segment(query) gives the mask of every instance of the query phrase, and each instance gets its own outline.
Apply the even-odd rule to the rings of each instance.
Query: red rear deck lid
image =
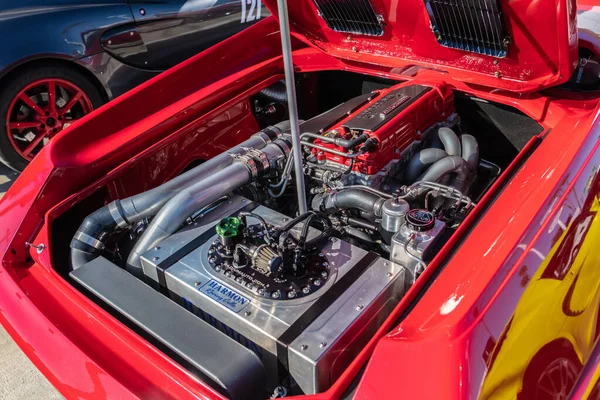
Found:
[[[403,68],[413,65],[433,67],[447,71],[456,79],[473,84],[519,92],[535,91],[562,83],[569,79],[577,63],[576,0],[288,0],[289,13],[292,33],[302,40],[336,57],[396,68]],[[263,0],[276,16],[277,0]]]

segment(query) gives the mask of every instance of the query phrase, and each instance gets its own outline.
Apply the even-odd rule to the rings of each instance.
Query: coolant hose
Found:
[[[436,162],[422,175],[417,179],[420,181],[425,181],[438,182],[445,176],[453,172],[454,177],[450,185],[461,191],[463,191],[467,182],[470,173],[468,164],[464,159],[458,156],[448,156]]]
[[[320,195],[316,196],[312,204],[314,209],[326,212],[333,212],[342,209],[357,209],[374,215],[381,218],[382,212],[382,206],[386,199],[372,192],[356,188],[348,188],[324,196]]]
[[[405,179],[408,182],[415,182],[418,177],[431,165],[440,160],[448,156],[447,152],[441,149],[433,148],[428,148],[422,150],[414,155],[410,160],[406,168]]]

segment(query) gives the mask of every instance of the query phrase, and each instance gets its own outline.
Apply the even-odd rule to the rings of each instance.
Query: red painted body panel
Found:
[[[336,32],[328,28],[324,20],[319,17],[313,1],[299,0],[288,2],[290,21],[294,34],[303,41],[337,57],[401,69],[416,65],[430,67],[452,72],[456,79],[476,86],[483,85],[493,88],[500,88],[518,92],[534,91],[564,82],[569,79],[578,61],[577,50],[576,0],[516,1],[501,1],[506,28],[512,42],[506,58],[498,58],[466,52],[442,46],[436,40],[423,0],[405,0],[401,1],[379,0],[372,1],[375,13],[382,16],[385,24],[385,31],[382,37],[358,35]],[[276,0],[264,0],[266,4],[276,16]]]
[[[0,322],[49,380],[67,397],[112,398],[221,398],[212,390],[70,286],[57,271],[67,266],[55,265],[50,252],[27,248],[26,241],[51,247],[60,237],[60,226],[49,229],[62,212],[74,206],[80,199],[99,193],[101,202],[149,188],[171,177],[194,159],[211,157],[239,141],[258,128],[249,116],[245,93],[279,78],[283,67],[278,52],[277,23],[270,17],[241,34],[152,80],[74,124],[55,138],[34,160],[0,202],[0,253],[2,260],[0,287]],[[328,391],[307,399],[338,399],[368,361],[356,393],[357,398],[460,398],[477,396],[485,385],[491,356],[485,356],[490,338],[498,342],[528,284],[527,278],[535,274],[542,262],[533,248],[545,256],[557,239],[555,230],[548,230],[558,216],[566,226],[582,208],[562,206],[586,197],[600,167],[599,131],[595,124],[599,109],[597,99],[574,96],[568,99],[560,92],[521,94],[469,84],[459,70],[446,73],[422,68],[407,76],[390,66],[375,66],[356,60],[343,61],[298,43],[294,61],[299,71],[340,69],[430,84],[441,84],[490,100],[512,105],[540,122],[546,129],[542,142],[526,161],[517,159],[433,261],[360,354]],[[420,293],[428,285],[427,292],[404,318],[407,309]],[[523,154],[537,145],[532,141]]]

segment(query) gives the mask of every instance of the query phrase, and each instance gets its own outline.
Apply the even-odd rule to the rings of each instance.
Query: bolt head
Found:
[[[320,348],[323,348],[327,346],[327,343],[325,342],[321,342],[319,345]]]
[[[357,305],[356,308],[357,311],[360,311],[364,309],[364,305]]]
[[[301,349],[302,351],[306,351],[308,349],[308,345],[301,345]]]

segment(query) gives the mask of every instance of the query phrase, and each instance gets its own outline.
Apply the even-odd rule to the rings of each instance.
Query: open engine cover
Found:
[[[566,82],[576,67],[578,59],[577,47],[576,0],[509,1],[491,0],[448,2],[433,0],[367,0],[355,1],[333,0],[288,0],[291,29],[298,38],[336,57],[395,68],[399,72],[416,65],[450,72],[455,79],[475,84],[521,92],[538,90]],[[276,0],[264,0],[271,11],[277,16]]]

